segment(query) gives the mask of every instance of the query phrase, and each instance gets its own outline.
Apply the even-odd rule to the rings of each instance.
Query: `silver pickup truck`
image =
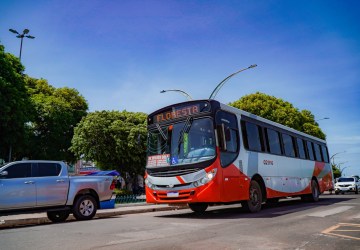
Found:
[[[53,222],[61,222],[66,220],[71,212],[77,220],[87,220],[93,218],[101,201],[107,201],[111,199],[115,185],[112,176],[69,176],[67,166],[64,162],[56,161],[28,160],[8,163],[0,168],[0,213],[7,212],[12,212],[15,210],[45,210],[49,219]]]

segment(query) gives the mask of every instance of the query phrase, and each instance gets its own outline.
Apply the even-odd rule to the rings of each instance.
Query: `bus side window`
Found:
[[[280,143],[279,132],[275,131],[276,130],[268,129],[267,127],[266,131],[266,135],[267,145],[270,152],[270,153],[280,155],[282,154],[281,145]]]
[[[236,158],[238,154],[239,150],[239,142],[238,127],[238,123],[236,115],[221,110],[216,113],[216,126],[218,130],[219,140],[223,140],[226,145],[222,150],[220,154],[220,158],[221,166],[225,167],[231,164]]]
[[[238,140],[237,131],[228,127],[225,130],[226,147],[228,152],[236,153],[237,151],[237,146],[238,148],[237,142]]]
[[[296,140],[298,148],[299,156],[299,158],[304,159],[306,159],[306,155],[305,151],[306,153],[304,146],[304,141],[302,139],[298,138]]]
[[[295,151],[294,143],[293,141],[293,137],[289,135],[285,134],[282,134],[282,138],[284,147],[284,151],[285,155],[290,157],[294,157],[296,156]]]
[[[324,162],[328,163],[329,162],[328,151],[326,146],[322,145],[321,147],[322,151],[322,155],[324,160]]]
[[[321,161],[319,162],[323,161],[322,158],[320,150],[320,145],[316,143],[314,143],[314,148],[316,161]]]
[[[312,142],[306,141],[307,149],[307,151],[308,155],[307,155],[309,160],[313,160],[313,161],[315,160],[314,155],[313,147]]]
[[[264,151],[264,147],[262,139],[262,131],[261,127],[255,124],[248,122],[242,121],[242,126],[244,141],[244,145],[246,149],[261,152],[259,151]]]

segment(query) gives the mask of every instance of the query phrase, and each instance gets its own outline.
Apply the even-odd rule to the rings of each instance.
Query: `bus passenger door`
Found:
[[[222,181],[223,185],[223,189],[221,199],[223,202],[238,201],[243,199],[247,199],[246,193],[243,191],[247,190],[242,183],[241,178],[242,177],[239,168],[235,164],[231,164],[231,165],[223,169],[223,179]]]
[[[222,170],[222,186],[223,188],[221,198],[222,202],[227,202],[239,200],[241,195],[240,186],[240,172],[239,167],[236,162],[239,152],[239,136],[238,123],[236,115],[221,110],[216,113],[216,124],[218,139],[220,150],[220,163]]]

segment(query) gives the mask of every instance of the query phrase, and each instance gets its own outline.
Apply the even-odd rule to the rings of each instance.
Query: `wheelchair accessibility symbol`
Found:
[[[178,158],[176,157],[172,157],[171,160],[171,165],[175,165],[178,164]]]

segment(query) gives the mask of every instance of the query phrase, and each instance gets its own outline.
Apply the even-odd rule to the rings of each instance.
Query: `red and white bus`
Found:
[[[213,100],[197,100],[171,105],[154,112],[148,116],[148,124],[147,163],[145,176],[146,190],[146,199],[147,203],[168,204],[188,204],[191,209],[196,212],[204,212],[209,205],[241,203],[244,208],[251,212],[259,212],[263,202],[277,202],[279,198],[300,196],[303,200],[318,201],[320,193],[333,188],[333,176],[326,141],[317,138],[260,117]]]

